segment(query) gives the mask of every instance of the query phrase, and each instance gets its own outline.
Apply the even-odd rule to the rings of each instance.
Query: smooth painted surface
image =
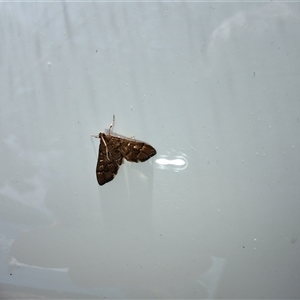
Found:
[[[260,298],[300,298],[300,217],[300,154],[300,83],[300,44],[299,39],[300,3],[207,3],[133,2],[61,3],[0,3],[1,55],[0,66],[0,140],[1,146],[0,217],[1,235],[0,298]],[[95,169],[99,141],[89,136],[109,127],[114,113],[116,117],[115,132],[147,141],[157,149],[157,155],[143,164],[124,164],[113,181],[100,188],[96,182]]]

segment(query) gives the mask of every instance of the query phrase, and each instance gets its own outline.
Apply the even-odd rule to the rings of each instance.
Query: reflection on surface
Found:
[[[52,282],[63,291],[80,288],[82,293],[91,289],[100,296],[114,298],[118,292],[122,291],[120,298],[172,298],[177,297],[182,298],[186,296],[200,298],[206,297],[209,293],[203,280],[199,282],[200,276],[209,270],[212,265],[211,257],[203,245],[202,241],[195,237],[191,238],[185,231],[179,232],[175,236],[167,229],[169,224],[161,225],[153,221],[152,200],[151,194],[152,188],[152,168],[146,171],[145,166],[134,164],[128,173],[127,183],[121,173],[114,183],[105,189],[99,188],[99,197],[87,198],[86,186],[74,186],[72,182],[61,182],[49,192],[45,200],[54,215],[54,221],[48,225],[42,224],[20,232],[10,247],[8,261],[10,268],[9,279],[21,278],[28,286],[35,286],[29,277],[23,278],[25,273],[33,273],[42,280],[36,284]],[[62,189],[70,196],[65,198],[57,197]],[[141,179],[140,170],[148,175]],[[45,288],[51,288],[51,284],[45,284]]]
[[[180,171],[186,169],[188,165],[188,163],[185,157],[181,156],[161,156],[155,160],[156,165],[161,169],[168,169],[176,171]]]

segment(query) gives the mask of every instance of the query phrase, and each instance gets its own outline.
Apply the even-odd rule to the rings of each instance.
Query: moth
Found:
[[[99,185],[103,185],[108,182],[112,181],[117,174],[119,169],[123,162],[123,158],[131,162],[143,162],[147,160],[156,154],[156,151],[153,147],[146,143],[138,141],[128,138],[124,138],[111,135],[112,129],[114,125],[115,120],[115,116],[113,114],[113,122],[110,126],[107,134],[101,132],[97,135],[91,135],[94,137],[100,139],[99,151],[96,169],[96,175]]]

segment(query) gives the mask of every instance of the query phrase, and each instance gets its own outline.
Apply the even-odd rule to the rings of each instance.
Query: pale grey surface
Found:
[[[59,3],[0,3],[0,18],[1,155],[0,210],[1,237],[0,297],[27,298],[47,297],[55,298],[300,298],[300,217],[300,158],[299,153],[300,119],[300,3],[68,3]],[[158,155],[143,164],[124,164],[115,180],[102,187],[96,183],[95,168],[99,141],[89,137],[110,126],[113,114],[117,115],[115,132],[147,141],[157,149]]]

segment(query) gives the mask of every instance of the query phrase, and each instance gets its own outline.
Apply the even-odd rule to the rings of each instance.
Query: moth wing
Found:
[[[116,162],[119,166],[120,165],[123,163],[123,156],[119,149],[123,139],[109,135],[105,135],[105,140],[107,145],[108,155],[109,159]],[[104,148],[106,148],[105,146],[104,144]]]
[[[153,147],[146,143],[128,139],[116,137],[111,135],[107,135],[103,133],[99,133],[100,142],[98,159],[96,169],[96,174],[99,185],[103,185],[108,182],[114,179],[118,172],[119,167],[123,162],[123,157],[127,160],[131,162],[143,162],[147,160],[156,154],[156,150]]]
[[[119,166],[118,164],[111,161],[110,161],[106,163],[100,163],[98,162],[96,170],[97,182],[98,180],[99,185],[104,185],[104,184],[113,180],[117,173],[119,168]]]
[[[147,160],[156,154],[156,150],[153,147],[146,143],[133,140],[125,139],[121,139],[122,143],[120,144],[119,151],[125,159],[131,162],[143,162]]]
[[[120,165],[122,164],[123,160],[121,153],[114,147],[112,145],[110,138],[111,137],[104,134],[100,134],[100,141],[98,159],[96,169],[96,175],[99,185],[103,185],[108,182],[112,181],[117,174]]]

